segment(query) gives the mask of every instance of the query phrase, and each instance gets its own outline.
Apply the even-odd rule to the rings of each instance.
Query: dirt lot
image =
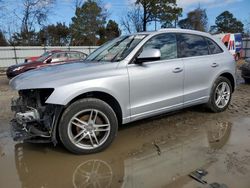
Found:
[[[195,107],[186,109],[175,113],[141,121],[121,127],[114,143],[108,149],[101,153],[90,155],[77,156],[69,153],[61,146],[53,147],[53,145],[44,145],[16,143],[12,141],[9,131],[9,124],[12,114],[9,109],[11,97],[17,95],[8,86],[8,80],[0,76],[0,187],[62,187],[116,187],[166,187],[178,188],[209,187],[208,184],[216,182],[230,188],[249,188],[250,182],[250,94],[250,85],[243,84],[239,77],[237,89],[233,96],[232,102],[229,109],[225,112],[217,114],[209,113],[202,107]],[[198,168],[204,169],[209,173],[203,178],[209,183],[204,185],[190,178],[188,174]]]

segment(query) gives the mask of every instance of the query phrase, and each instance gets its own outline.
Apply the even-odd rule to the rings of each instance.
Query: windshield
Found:
[[[106,43],[88,56],[86,59],[88,61],[104,61],[111,62],[120,61],[124,59],[142,40],[147,36],[143,34],[136,34],[138,35],[123,36],[115,39],[107,43]]]
[[[45,52],[45,53],[41,55],[38,59],[35,60],[38,62],[42,62],[48,58],[48,57],[52,55],[52,53],[50,52]]]

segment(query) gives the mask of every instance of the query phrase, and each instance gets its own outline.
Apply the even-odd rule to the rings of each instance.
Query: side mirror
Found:
[[[52,59],[50,58],[46,60],[46,64],[53,62],[52,61]]]
[[[144,62],[155,61],[160,60],[161,56],[161,53],[159,49],[154,49],[152,48],[150,49],[151,48],[143,50],[141,54],[136,58],[136,63],[140,64]]]

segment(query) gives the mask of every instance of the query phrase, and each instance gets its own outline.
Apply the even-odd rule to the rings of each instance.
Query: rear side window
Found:
[[[224,52],[223,51],[219,46],[219,45],[212,40],[208,38],[206,38],[206,40],[208,44],[210,52],[210,54],[216,54]]]
[[[69,53],[68,56],[69,60],[76,60],[80,59],[80,54],[78,53]]]
[[[209,53],[207,42],[205,40],[202,36],[195,35],[189,34],[178,34],[178,51],[179,57],[190,57],[197,56],[208,55]]]
[[[153,37],[147,41],[143,47],[143,49],[159,49],[161,52],[161,60],[165,60],[177,58],[177,45],[176,38],[175,34],[167,33],[163,34],[160,34]]]

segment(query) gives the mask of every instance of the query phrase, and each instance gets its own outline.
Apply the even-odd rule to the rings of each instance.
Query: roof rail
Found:
[[[177,28],[162,28],[157,31],[166,31],[172,29],[172,30],[175,29],[179,29]]]

